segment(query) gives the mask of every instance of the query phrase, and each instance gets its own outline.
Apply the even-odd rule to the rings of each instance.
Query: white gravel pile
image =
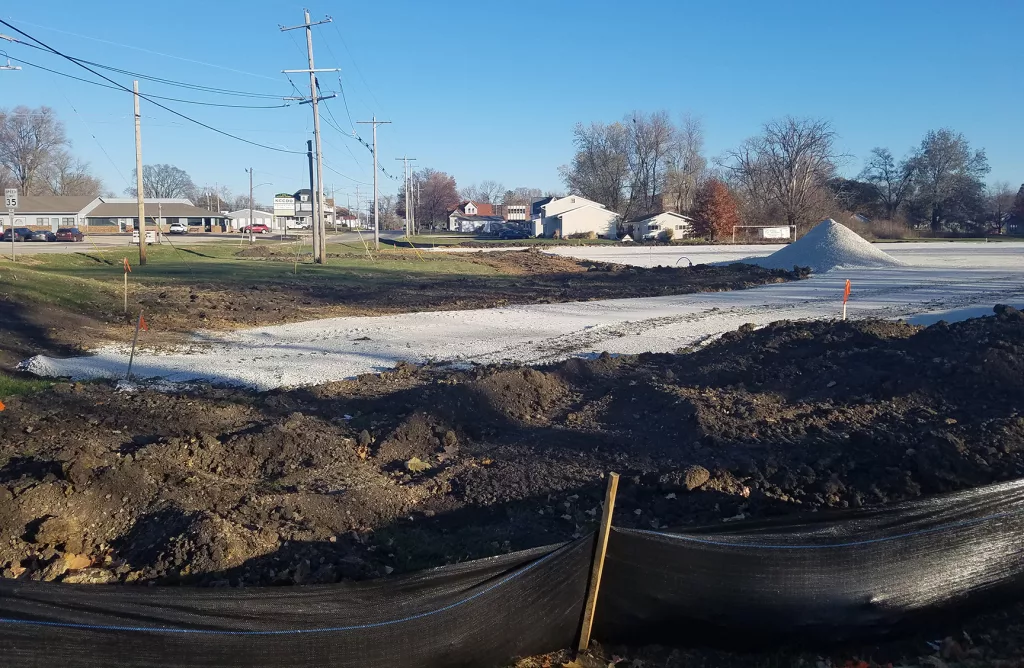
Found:
[[[810,267],[813,272],[822,273],[836,269],[892,267],[904,266],[903,263],[870,243],[847,227],[831,219],[827,219],[819,224],[797,241],[766,257],[748,259],[743,261],[771,269],[791,269],[795,266]]]

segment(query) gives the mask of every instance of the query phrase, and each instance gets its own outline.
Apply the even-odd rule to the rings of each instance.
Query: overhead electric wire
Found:
[[[18,21],[27,25],[98,42],[169,58],[201,65],[245,75],[274,81],[278,81],[273,77],[249,72],[193,59],[159,52],[144,48],[102,39],[32,23],[28,21]]]
[[[135,78],[151,81],[167,85],[180,87],[210,93],[235,96],[271,99],[279,99],[283,96],[272,94],[232,90],[179,81],[131,71],[92,61],[71,56],[64,56],[77,62],[82,63]],[[41,51],[45,53],[51,53],[51,51],[40,46],[19,40],[15,40],[14,43]]]
[[[184,99],[152,94],[147,94],[150,98],[196,105],[229,108],[252,109],[275,109],[295,106],[289,103],[285,103],[277,105],[241,105],[222,103],[218,103]],[[123,88],[79,77],[45,67],[20,58],[10,57],[11,60],[54,74],[85,83],[113,90],[121,90]]]
[[[353,66],[371,97],[377,105],[378,111],[382,111],[382,106],[377,99],[362,73],[358,65],[341,32],[335,23],[332,24],[352,62]]]
[[[140,93],[139,97],[162,109],[202,127],[236,140],[265,149],[290,154],[303,154],[304,152],[275,147],[248,140],[192,118],[152,99]],[[25,37],[34,41],[54,53],[72,62],[93,74],[130,93],[135,94],[133,90],[126,87],[114,80],[92,69],[88,66],[42,42],[4,20],[0,18],[0,24],[4,25]]]

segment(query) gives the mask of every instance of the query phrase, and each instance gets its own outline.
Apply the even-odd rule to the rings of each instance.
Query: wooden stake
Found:
[[[126,270],[124,273],[124,313],[127,314],[128,310],[128,273]]]
[[[609,473],[609,476],[600,527],[596,539],[595,550],[588,590],[577,651],[585,651],[589,645],[598,596],[610,531],[619,478],[618,473]]]
[[[138,336],[142,321],[143,316],[141,310],[137,321],[130,357],[129,363],[126,376],[126,380],[130,380],[135,350],[136,348]]]

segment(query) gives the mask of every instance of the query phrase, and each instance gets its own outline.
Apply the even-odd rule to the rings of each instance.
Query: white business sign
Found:
[[[294,216],[295,212],[295,200],[291,197],[274,197],[274,216]]]
[[[790,238],[790,228],[787,226],[783,227],[770,227],[762,229],[762,238],[769,239],[786,239]]]
[[[7,209],[13,210],[18,208],[18,193],[17,189],[5,189],[5,204]]]

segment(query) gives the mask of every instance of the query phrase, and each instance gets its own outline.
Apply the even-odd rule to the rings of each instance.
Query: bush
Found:
[[[674,236],[674,230],[671,228],[666,228],[660,232],[658,236],[659,240],[667,243],[672,241]]]
[[[574,233],[567,236],[566,235],[566,239],[578,239],[593,240],[597,239],[597,234],[593,231],[584,232]]]

